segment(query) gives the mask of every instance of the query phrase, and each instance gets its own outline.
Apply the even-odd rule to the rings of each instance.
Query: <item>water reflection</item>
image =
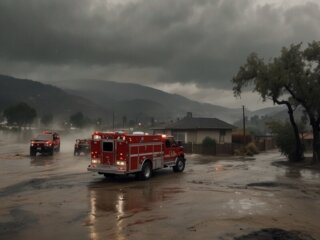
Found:
[[[247,214],[251,215],[255,213],[259,212],[265,209],[266,209],[266,203],[256,198],[246,198],[242,199],[230,199],[227,203],[228,208],[229,208],[234,211],[239,213],[240,214]]]
[[[317,170],[309,169],[296,168],[292,167],[287,167],[285,171],[285,176],[289,178],[295,178],[305,180],[319,180],[320,176],[320,174]]]
[[[56,162],[56,158],[55,160],[54,156],[48,156],[40,155],[38,156],[30,156],[30,165],[35,166],[48,166],[54,164]]]
[[[296,168],[287,168],[285,172],[285,176],[289,178],[301,178],[302,174],[301,176],[301,170]]]
[[[167,188],[159,186],[159,184],[150,182],[127,183],[123,184],[118,182],[113,182],[109,183],[104,181],[89,185],[90,211],[88,218],[88,223],[90,239],[115,239],[120,240],[127,239],[128,232],[127,228],[132,216],[133,217],[137,214],[148,211],[153,208],[162,206],[161,202],[167,200],[176,194],[184,191],[179,188]],[[160,206],[153,204],[157,202],[161,203]]]

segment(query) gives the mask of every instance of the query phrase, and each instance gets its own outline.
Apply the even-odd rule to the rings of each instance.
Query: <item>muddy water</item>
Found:
[[[171,169],[164,169],[155,173],[150,181],[136,181],[133,176],[110,179],[85,171],[90,159],[83,157],[73,157],[72,141],[65,143],[61,153],[49,156],[28,157],[28,144],[0,145],[0,239],[120,239],[232,239],[265,228],[274,228],[305,233],[316,239],[320,239],[319,219],[320,213],[320,173],[315,171],[274,166],[272,162],[282,160],[278,152],[272,152],[259,155],[255,158],[213,157],[198,155],[189,155],[186,170],[181,174],[173,173]]]

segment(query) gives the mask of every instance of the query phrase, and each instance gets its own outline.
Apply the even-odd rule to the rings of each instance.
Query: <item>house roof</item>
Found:
[[[166,125],[167,126],[155,128],[154,129],[204,129],[233,129],[236,127],[234,126],[216,118],[200,118],[186,117],[174,123]]]

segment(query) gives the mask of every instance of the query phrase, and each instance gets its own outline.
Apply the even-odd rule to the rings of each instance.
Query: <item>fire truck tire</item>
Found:
[[[141,172],[138,173],[138,176],[140,180],[145,180],[149,179],[152,175],[152,167],[150,162],[148,161],[143,164]]]
[[[59,144],[56,151],[59,152],[60,152],[60,144]]]
[[[183,172],[185,167],[185,160],[182,158],[178,158],[176,164],[173,168],[173,171],[176,172]]]
[[[111,179],[115,178],[115,174],[105,173],[104,172],[104,177],[107,178]]]

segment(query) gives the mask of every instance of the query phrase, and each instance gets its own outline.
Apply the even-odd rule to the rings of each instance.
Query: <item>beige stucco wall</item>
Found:
[[[194,130],[175,130],[175,132],[177,132],[182,133],[182,134],[184,137],[184,139],[178,139],[181,140],[186,143],[190,142],[194,142],[194,144],[197,140],[197,132]],[[175,136],[175,135],[172,130],[168,130],[167,129],[166,134]]]
[[[203,140],[205,137],[209,137],[215,140],[217,144],[218,142],[219,144],[219,138],[220,134],[219,130],[201,130],[197,131],[197,141],[194,143],[198,144],[201,144]]]
[[[198,130],[197,132],[196,141],[193,143],[200,144],[201,144],[205,137],[209,137],[215,140],[217,144],[227,143],[231,143],[232,141],[232,130],[225,130],[224,142],[220,142],[220,130]]]

